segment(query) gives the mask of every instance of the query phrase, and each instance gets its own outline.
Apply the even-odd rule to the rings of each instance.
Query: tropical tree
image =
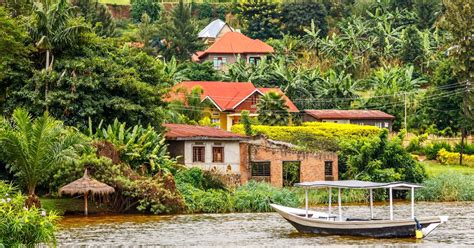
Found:
[[[289,108],[283,95],[279,93],[274,91],[270,91],[261,97],[258,102],[257,105],[258,120],[259,120],[261,124],[266,125],[272,125],[270,126],[278,125],[282,126],[290,124],[290,119]]]
[[[35,2],[34,8],[33,23],[30,28],[30,35],[35,43],[37,49],[41,52],[45,52],[45,72],[48,73],[52,70],[54,59],[53,49],[59,50],[76,45],[80,39],[83,33],[90,30],[90,27],[79,18],[75,18],[73,14],[73,9],[66,0],[59,0],[55,3],[51,4],[47,1],[41,2]],[[47,102],[50,82],[47,78],[44,82],[44,96],[45,102]],[[46,103],[46,110],[48,110],[48,106]]]
[[[203,47],[203,44],[197,35],[199,31],[197,25],[193,22],[192,10],[190,5],[184,3],[183,0],[180,0],[177,6],[172,9],[170,18],[162,18],[161,37],[165,38],[165,47],[163,51],[165,58],[169,58],[174,57],[179,60],[189,60],[194,53]]]
[[[184,88],[177,89],[176,93],[183,97],[181,98],[183,99],[175,100],[169,103],[169,108],[181,114],[186,117],[190,121],[196,123],[200,121],[204,117],[205,113],[205,109],[209,106],[209,101],[202,101],[201,97],[204,91],[201,86],[196,86],[189,92]]]
[[[41,183],[47,180],[52,168],[57,164],[64,163],[68,163],[77,159],[80,151],[85,144],[85,140],[80,133],[64,126],[62,122],[54,119],[46,112],[41,116],[33,119],[31,115],[23,109],[16,109],[13,113],[11,120],[2,117],[0,120],[0,145],[2,149],[0,152],[0,158],[5,162],[12,173],[16,176],[26,189],[28,194],[27,206],[35,205],[39,208],[40,204],[39,199],[36,195],[36,187]]]
[[[244,30],[247,35],[252,38],[261,39],[265,40],[271,38],[277,38],[281,37],[281,10],[280,5],[271,1],[265,0],[244,0],[239,2],[237,6],[237,11],[240,15],[240,19],[244,27]]]
[[[460,164],[462,164],[464,145],[464,140],[469,132],[474,128],[474,70],[474,21],[472,17],[474,14],[474,5],[473,1],[453,0],[449,1],[445,0],[443,2],[446,8],[444,25],[448,32],[451,34],[452,38],[450,42],[451,47],[448,50],[448,54],[454,59],[453,68],[457,76],[459,82],[464,89],[462,109],[463,109],[463,113],[462,138],[461,142],[462,146],[460,153]]]
[[[34,18],[33,24],[30,28],[30,34],[34,41],[37,48],[46,53],[45,58],[45,70],[51,70],[54,59],[53,50],[76,45],[80,38],[82,33],[91,29],[88,26],[73,15],[73,7],[70,6],[66,0],[59,0],[51,5],[48,1],[40,2],[35,2],[33,19]]]
[[[333,108],[347,109],[350,105],[353,100],[358,96],[357,90],[359,89],[359,81],[353,80],[350,74],[345,74],[344,72],[338,73],[333,70],[329,70],[326,75],[322,77],[320,81],[316,83],[315,88],[316,92],[316,96],[320,99],[322,99],[320,103],[320,108],[332,109]]]
[[[31,63],[28,58],[33,46],[27,45],[28,35],[26,28],[18,19],[10,17],[8,11],[2,7],[0,7],[0,25],[2,28],[2,35],[0,35],[0,57],[2,62],[0,64],[0,103],[7,99],[8,93],[13,87],[22,85],[29,75],[30,71]]]

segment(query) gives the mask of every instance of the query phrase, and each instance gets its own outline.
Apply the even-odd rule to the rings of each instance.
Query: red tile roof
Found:
[[[197,126],[181,124],[165,124],[163,125],[167,130],[165,137],[168,140],[241,140],[247,137],[246,136],[230,132],[220,129],[212,127],[201,126]]]
[[[197,56],[200,58],[208,54],[264,54],[273,53],[274,49],[269,45],[262,41],[257,39],[252,39],[238,32],[227,32],[212,45],[208,49],[203,52],[197,52]]]
[[[271,90],[274,90],[284,95],[285,98],[289,107],[290,112],[300,112],[288,97],[287,98],[279,88],[257,88],[250,82],[229,82],[207,81],[185,81],[176,85],[172,91],[171,95],[167,100],[169,101],[177,99],[182,101],[184,94],[179,92],[180,89],[185,89],[189,92],[193,87],[200,86],[203,90],[201,97],[203,101],[206,97],[210,100],[222,111],[233,111],[236,107],[255,92],[259,92],[263,94]]]
[[[304,112],[317,119],[354,119],[361,120],[368,119],[366,120],[373,119],[371,120],[378,119],[395,119],[395,117],[384,112],[379,110],[304,110]]]

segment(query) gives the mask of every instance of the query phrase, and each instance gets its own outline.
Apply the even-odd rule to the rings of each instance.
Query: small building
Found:
[[[264,181],[278,187],[293,185],[295,183],[305,181],[328,180],[328,181],[337,180],[338,176],[338,155],[334,152],[306,152],[296,150],[294,145],[285,142],[275,141],[261,137],[251,139],[245,136],[210,127],[197,126],[178,124],[165,124],[164,126],[167,130],[165,137],[168,144],[168,149],[172,157],[178,157],[178,162],[188,167],[195,167],[219,173],[239,184],[244,184],[251,180]]]
[[[210,23],[203,29],[199,32],[198,37],[208,44],[212,44],[213,43],[220,38],[226,33],[235,31],[232,27],[231,27],[225,22],[219,19],[216,19]]]
[[[232,126],[240,122],[241,111],[248,110],[252,118],[257,116],[257,102],[259,101],[260,97],[270,91],[274,91],[282,95],[285,99],[290,112],[299,113],[298,109],[288,97],[278,88],[257,88],[250,82],[228,82],[206,81],[183,81],[172,88],[169,98],[165,101],[183,100],[185,95],[185,91],[190,92],[193,88],[198,86],[202,88],[203,92],[201,96],[201,101],[209,101],[210,107],[203,110],[213,123],[219,123],[220,128],[226,130],[230,131]]]
[[[304,110],[303,121],[309,122],[313,121],[324,122],[328,122],[348,124],[366,125],[375,126],[381,128],[386,128],[392,131],[392,125],[395,118],[394,116],[379,110]]]
[[[238,32],[226,32],[207,49],[204,51],[199,51],[192,57],[192,61],[199,62],[209,61],[213,63],[215,69],[222,70],[226,70],[226,65],[234,63],[240,58],[244,60],[248,63],[257,63],[264,57],[273,53],[274,53],[274,49],[269,45],[262,41],[257,39],[252,39]]]
[[[241,178],[241,183],[244,184],[251,180],[267,182],[277,187],[287,186],[291,186],[295,183],[307,181],[329,181],[338,180],[338,153],[325,151],[317,152],[308,152],[296,150],[294,145],[288,143],[261,138],[245,142],[241,142],[240,146],[241,160],[240,166]],[[297,175],[290,180],[289,180],[290,174]]]
[[[245,136],[229,132],[219,129],[211,127],[198,126],[179,124],[163,124],[167,131],[165,137],[168,144],[168,149],[172,157],[178,157],[178,162],[188,167],[198,167],[204,170],[209,170],[218,172],[224,174],[240,174],[240,142],[246,138]]]

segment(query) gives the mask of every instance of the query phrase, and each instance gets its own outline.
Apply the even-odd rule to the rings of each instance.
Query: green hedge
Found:
[[[372,126],[363,126],[351,124],[323,123],[324,122],[306,122],[299,126],[275,126],[253,125],[252,130],[253,134],[259,134],[264,135],[271,139],[289,142],[312,150],[328,150],[332,151],[337,150],[337,147],[340,142],[352,139],[356,139],[362,137],[374,137],[379,135],[382,129]],[[245,134],[243,125],[234,125],[231,130],[235,133]]]

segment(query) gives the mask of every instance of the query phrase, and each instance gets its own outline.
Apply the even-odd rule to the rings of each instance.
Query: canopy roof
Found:
[[[297,183],[294,185],[298,187],[315,188],[342,188],[365,189],[389,188],[395,189],[406,190],[413,188],[419,188],[424,187],[417,184],[402,182],[397,182],[381,183],[365,181],[355,180],[341,180],[339,181],[321,181],[307,182]]]

